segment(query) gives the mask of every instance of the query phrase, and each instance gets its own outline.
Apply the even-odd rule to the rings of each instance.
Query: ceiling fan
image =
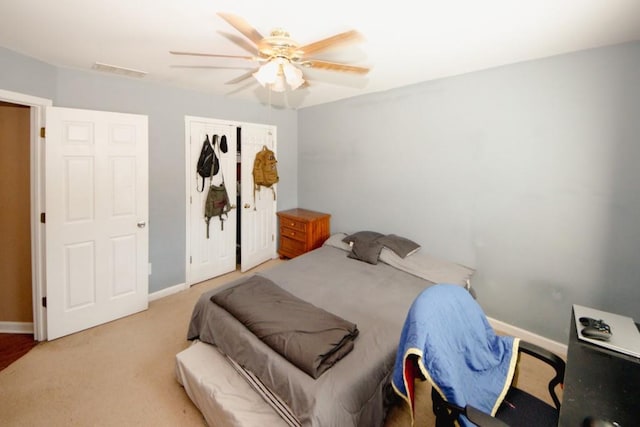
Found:
[[[169,51],[174,55],[181,55],[241,59],[257,62],[259,66],[242,75],[227,82],[226,84],[235,84],[253,76],[263,86],[279,92],[285,91],[288,85],[293,90],[309,83],[305,81],[302,71],[299,67],[308,67],[348,73],[365,74],[369,72],[369,68],[315,59],[311,56],[335,46],[361,38],[361,34],[354,30],[347,31],[306,45],[301,46],[291,38],[288,32],[282,29],[273,29],[268,37],[264,37],[242,18],[231,14],[221,12],[217,14],[252,42],[253,56],[244,56],[204,53],[176,51]]]

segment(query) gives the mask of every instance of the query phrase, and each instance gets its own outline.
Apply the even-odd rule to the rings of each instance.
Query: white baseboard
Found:
[[[182,283],[175,285],[150,294],[149,294],[148,298],[149,302],[171,295],[187,289],[189,288],[186,283]]]
[[[567,345],[549,339],[501,321],[488,317],[488,320],[494,329],[498,330],[506,334],[517,337],[523,340],[544,348],[562,357],[566,360],[567,352]]]
[[[8,322],[0,321],[0,333],[12,333],[29,334],[34,332],[33,322]]]

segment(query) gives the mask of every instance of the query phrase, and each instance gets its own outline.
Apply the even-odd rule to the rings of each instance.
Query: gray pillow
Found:
[[[379,237],[376,241],[380,243],[384,246],[390,249],[402,258],[404,258],[418,251],[421,247],[420,245],[408,239],[394,234],[390,234],[382,237]]]
[[[350,244],[359,241],[365,242],[372,241],[380,237],[385,236],[381,233],[373,231],[360,231],[355,233],[348,235],[342,241]]]
[[[374,240],[365,241],[363,240],[355,240],[353,244],[351,252],[347,256],[350,258],[355,259],[366,262],[370,264],[376,265],[378,262],[379,256],[383,246],[382,244]]]

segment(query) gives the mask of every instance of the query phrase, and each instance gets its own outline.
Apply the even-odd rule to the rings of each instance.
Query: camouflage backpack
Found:
[[[231,210],[231,206],[226,188],[223,181],[219,186],[213,185],[213,184],[209,186],[205,207],[206,237],[209,238],[209,227],[210,219],[215,216],[219,217],[221,225],[221,230],[223,230],[224,219],[229,215],[226,214]],[[224,214],[225,218],[223,218]]]
[[[211,217],[219,217],[222,231],[224,228],[224,220],[228,217],[228,213],[232,208],[224,181],[224,176],[221,166],[220,170],[222,181],[219,185],[210,184],[205,203],[204,215],[206,224],[206,237],[209,238],[209,225]],[[223,141],[224,143],[222,150],[226,153],[226,139],[223,135],[221,145]],[[220,152],[221,148],[218,146],[218,156],[222,158]],[[214,144],[217,139],[217,135],[214,135]],[[212,172],[213,176],[218,172]]]
[[[262,150],[257,153],[254,162],[253,169],[254,191],[254,201],[256,191],[259,191],[260,186],[271,188],[275,199],[276,198],[274,186],[279,180],[277,168],[277,161],[274,152],[265,146],[263,146]]]

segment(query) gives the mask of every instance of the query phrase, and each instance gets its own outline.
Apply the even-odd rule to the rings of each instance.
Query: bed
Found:
[[[355,248],[344,242],[345,234],[338,232],[329,238],[322,247],[257,274],[267,278],[292,295],[356,324],[359,332],[352,350],[316,379],[296,367],[254,335],[228,312],[212,302],[210,297],[246,281],[244,277],[202,294],[194,308],[188,330],[188,339],[196,343],[197,351],[192,347],[177,357],[177,377],[209,424],[225,426],[256,425],[257,418],[265,425],[276,425],[274,420],[279,418],[283,425],[322,426],[382,426],[386,415],[391,376],[401,329],[411,303],[424,288],[436,283],[451,283],[470,288],[469,280],[474,270],[461,265],[437,259],[420,250],[403,258],[387,247],[382,248],[373,263],[351,258]],[[267,399],[274,403],[265,406]],[[253,385],[247,389],[247,381]]]

